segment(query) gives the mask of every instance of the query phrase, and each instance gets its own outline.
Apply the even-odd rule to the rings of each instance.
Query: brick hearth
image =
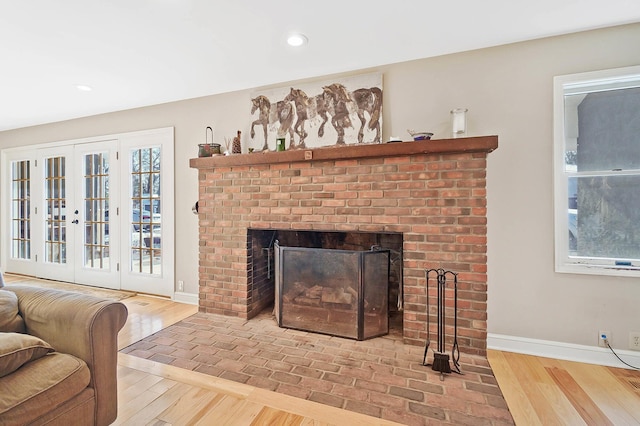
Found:
[[[274,229],[327,231],[395,232],[403,234],[403,339],[406,344],[424,345],[427,334],[427,300],[425,269],[442,268],[458,272],[458,342],[462,353],[486,355],[487,279],[486,270],[486,155],[498,147],[497,136],[483,137],[373,145],[352,145],[293,151],[248,154],[191,159],[190,165],[199,171],[199,240],[200,311],[250,319],[264,307],[264,295],[253,294],[251,286],[251,254],[248,248],[248,229]],[[436,311],[431,307],[431,332],[435,333]],[[428,292],[432,302],[436,299],[434,289]],[[448,316],[447,326],[454,323]]]

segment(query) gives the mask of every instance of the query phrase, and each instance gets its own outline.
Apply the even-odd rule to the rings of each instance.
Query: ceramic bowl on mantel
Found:
[[[410,134],[414,141],[426,140],[430,140],[433,135],[433,133],[429,132],[417,132],[413,130],[409,129],[408,128],[408,133]]]

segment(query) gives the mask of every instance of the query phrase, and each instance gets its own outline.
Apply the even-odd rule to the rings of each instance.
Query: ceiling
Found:
[[[640,21],[640,0],[548,0],[526,1],[502,0],[397,0],[393,1],[349,0],[305,1],[301,0],[66,0],[0,0],[0,131],[173,101],[256,87],[537,38]],[[296,49],[286,45],[285,38],[293,31],[303,32],[310,39],[306,46]],[[77,85],[91,86],[92,91],[79,91]]]

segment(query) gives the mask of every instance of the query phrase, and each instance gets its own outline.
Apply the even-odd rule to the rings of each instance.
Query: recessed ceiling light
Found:
[[[76,85],[76,89],[79,91],[85,92],[89,92],[93,90],[91,86],[86,85],[78,84],[80,85]]]
[[[308,43],[308,39],[305,35],[297,33],[293,34],[291,34],[287,39],[287,43],[291,46],[295,47],[299,47]]]

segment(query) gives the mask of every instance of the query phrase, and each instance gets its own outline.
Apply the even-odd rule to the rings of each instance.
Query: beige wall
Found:
[[[613,346],[625,348],[629,330],[640,331],[640,319],[637,308],[640,298],[640,279],[558,274],[554,272],[552,158],[552,79],[558,75],[640,64],[640,24],[636,24],[385,66],[375,69],[384,73],[384,140],[393,135],[407,138],[406,128],[431,131],[441,138],[448,138],[449,110],[455,107],[468,107],[470,135],[499,135],[499,149],[489,155],[488,191],[489,332],[523,337],[595,346],[598,329],[612,331]],[[217,141],[242,129],[246,143],[248,133],[249,91],[242,91],[0,133],[0,148],[170,126],[175,126],[176,153],[176,280],[184,280],[186,292],[197,293],[198,268],[197,219],[190,211],[197,197],[197,172],[188,167],[188,160],[196,155],[198,143],[204,142],[205,126],[214,126]]]

